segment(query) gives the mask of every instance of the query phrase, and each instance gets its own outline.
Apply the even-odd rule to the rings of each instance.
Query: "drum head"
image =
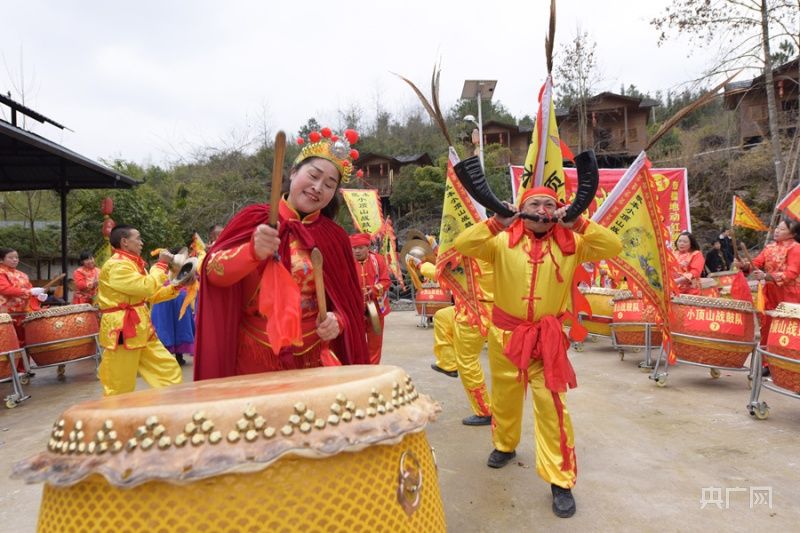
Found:
[[[18,464],[13,475],[31,482],[45,481],[56,486],[71,485],[92,474],[100,474],[115,486],[133,486],[154,479],[179,482],[208,478],[224,473],[262,470],[283,455],[292,454],[304,457],[328,457],[343,452],[354,452],[375,444],[396,442],[407,434],[420,431],[434,419],[441,408],[427,396],[419,394],[410,378],[403,369],[391,366],[357,365],[276,372],[202,381],[108,397],[75,405],[61,415],[52,428],[48,450]]]

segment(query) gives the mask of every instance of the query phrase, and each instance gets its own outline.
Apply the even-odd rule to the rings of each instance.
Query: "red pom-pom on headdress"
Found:
[[[348,129],[344,131],[344,135],[345,137],[351,145],[355,144],[358,140],[359,136],[357,132],[352,129]]]
[[[324,138],[330,138],[332,133],[330,128],[325,127],[320,130],[320,132]]]
[[[296,141],[298,145],[303,145],[305,141],[304,140],[302,137],[298,137]]]
[[[309,135],[309,140],[313,143],[319,142],[321,138],[321,137],[320,133],[316,131],[312,131]]]

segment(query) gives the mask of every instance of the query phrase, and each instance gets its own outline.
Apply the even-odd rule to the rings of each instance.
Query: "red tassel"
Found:
[[[572,470],[572,462],[573,448],[568,446],[567,434],[564,426],[563,405],[557,392],[551,392],[558,417],[560,434],[560,445],[562,456],[562,462],[561,471],[568,471]]]
[[[262,275],[259,294],[259,313],[268,318],[267,325],[267,334],[274,353],[278,353],[283,347],[293,345],[302,345],[300,291],[287,269],[277,259],[272,259],[267,262]]]

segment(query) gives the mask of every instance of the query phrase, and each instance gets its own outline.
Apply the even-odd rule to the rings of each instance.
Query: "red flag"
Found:
[[[748,283],[742,272],[738,272],[733,281],[730,293],[732,299],[746,301],[752,304],[753,303],[752,296]]]

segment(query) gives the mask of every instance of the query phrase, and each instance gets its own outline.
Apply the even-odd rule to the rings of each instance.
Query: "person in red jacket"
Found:
[[[678,237],[675,242],[675,248],[672,253],[675,257],[676,270],[673,273],[680,294],[700,295],[700,280],[705,264],[705,259],[695,238],[690,232],[684,231]]]
[[[95,261],[93,255],[89,252],[83,251],[80,256],[80,260],[81,266],[76,269],[73,274],[76,289],[73,295],[72,304],[92,304],[97,293],[100,270],[95,265]]]
[[[365,307],[369,301],[374,302],[378,315],[378,319],[380,326],[380,333],[376,333],[368,322],[367,325],[367,341],[370,364],[380,364],[383,337],[384,317],[391,311],[388,299],[388,291],[391,285],[388,268],[384,258],[380,255],[370,251],[370,234],[361,233],[349,236],[355,261],[356,270],[364,299]]]

